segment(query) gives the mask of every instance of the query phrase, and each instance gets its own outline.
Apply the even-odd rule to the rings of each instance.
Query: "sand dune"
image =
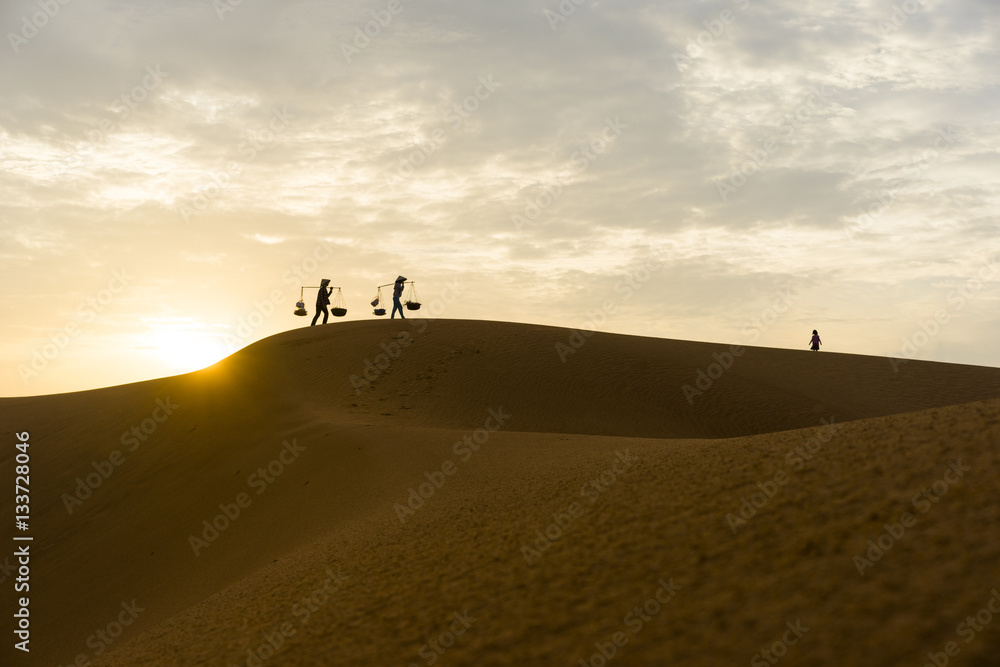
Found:
[[[452,320],[374,321],[295,330],[250,346],[218,368],[256,406],[259,392],[279,395],[290,406],[346,418],[394,417],[388,424],[468,429],[480,425],[485,406],[501,403],[519,416],[509,430],[649,437],[727,437],[813,426],[831,412],[846,421],[1000,396],[1000,374],[997,369],[912,361],[895,364],[887,358],[746,347],[734,358],[731,346],[609,334],[574,338],[572,330],[507,323]]]
[[[962,665],[992,665],[1000,650],[1000,624],[958,625],[987,605],[1000,580],[998,433],[1000,424],[1000,369],[910,361],[895,367],[885,358],[749,347],[736,356],[729,346],[605,334],[572,338],[571,330],[506,323],[445,320],[394,322],[380,320],[298,329],[262,341],[199,373],[74,394],[0,400],[5,436],[28,429],[32,445],[32,652],[28,661],[6,647],[15,663],[132,665],[551,664],[608,664],[770,664],[762,649],[783,653],[782,664],[919,665],[954,641]]]

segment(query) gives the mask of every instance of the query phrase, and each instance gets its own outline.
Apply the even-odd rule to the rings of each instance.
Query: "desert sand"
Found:
[[[15,651],[8,631],[3,665],[665,665],[925,665],[932,658],[965,667],[1000,665],[1000,599],[1000,369],[830,353],[721,345],[599,333],[584,338],[568,329],[499,322],[409,319],[357,321],[296,329],[255,343],[208,369],[185,375],[77,393],[0,400],[4,468],[13,476],[15,432],[31,432],[31,654]],[[5,568],[5,609],[14,607],[10,574]],[[15,511],[9,491],[2,500],[8,526]]]

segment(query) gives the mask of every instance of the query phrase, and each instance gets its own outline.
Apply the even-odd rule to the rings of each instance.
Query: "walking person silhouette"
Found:
[[[394,284],[393,293],[393,306],[390,319],[394,319],[395,314],[398,308],[401,319],[405,319],[402,306],[400,300],[403,291],[406,278],[400,275],[397,278]]]
[[[328,306],[330,302],[329,298],[333,291],[333,287],[328,287],[330,279],[322,279],[317,298],[316,305],[316,312],[312,321],[311,326],[315,326],[321,311],[323,315],[323,324],[327,323],[329,315]]]
[[[817,330],[813,330],[813,334],[810,342],[811,346],[811,350],[815,351],[819,351],[820,345],[821,345],[821,341],[819,336]]]

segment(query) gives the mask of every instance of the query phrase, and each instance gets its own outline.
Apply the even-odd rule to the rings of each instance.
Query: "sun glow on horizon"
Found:
[[[148,347],[160,362],[172,370],[183,372],[195,371],[213,365],[233,352],[221,336],[206,330],[204,325],[192,322],[176,323],[155,325],[150,334],[152,338]]]

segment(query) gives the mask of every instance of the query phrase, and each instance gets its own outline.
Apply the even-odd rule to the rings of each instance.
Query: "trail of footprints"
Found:
[[[476,354],[480,353],[481,345],[460,346],[432,362],[410,379],[400,381],[398,389],[394,394],[389,392],[379,392],[384,380],[393,373],[394,369],[406,364],[423,361],[416,355],[403,353],[395,360],[362,390],[362,396],[376,399],[377,407],[373,410],[382,416],[392,416],[402,410],[412,409],[413,403],[410,397],[433,394],[438,380],[442,374],[447,373],[459,356],[467,353]],[[371,412],[373,409],[369,400],[361,399],[360,406]],[[353,405],[360,405],[357,400]]]

